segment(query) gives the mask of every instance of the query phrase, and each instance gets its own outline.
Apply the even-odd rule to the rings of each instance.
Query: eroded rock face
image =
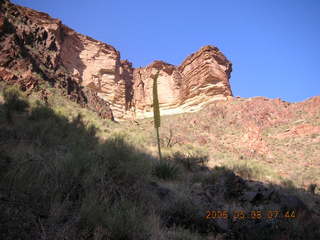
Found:
[[[37,90],[42,80],[49,82],[53,86],[63,89],[66,95],[73,100],[98,112],[102,117],[119,119],[152,117],[152,75],[160,71],[158,82],[160,109],[162,115],[186,112],[199,110],[205,105],[215,100],[225,99],[232,94],[229,83],[231,64],[226,58],[216,47],[208,46],[202,48],[197,52],[188,57],[179,67],[160,61],[156,61],[146,67],[134,69],[131,63],[126,60],[121,60],[120,54],[116,49],[109,45],[78,33],[62,24],[60,20],[52,18],[47,14],[12,4],[8,1],[1,1],[0,22],[0,80],[10,83],[19,83],[22,89],[29,90]]]
[[[152,116],[152,85],[153,81],[151,77],[155,72],[160,71],[158,82],[158,91],[160,107],[162,115],[180,113],[199,110],[210,102],[217,100],[227,99],[227,97],[232,96],[232,92],[229,83],[230,74],[232,69],[231,64],[219,50],[218,48],[211,46],[205,46],[195,53],[189,56],[181,65],[177,67],[161,61],[156,61],[145,68],[139,68],[134,70],[134,98],[136,114],[138,118],[148,117]]]
[[[90,89],[85,89],[81,86],[82,78],[76,71],[80,72],[87,67],[83,64],[78,65],[81,61],[74,60],[73,64],[77,65],[72,72],[70,65],[67,64],[68,59],[63,57],[69,42],[67,40],[69,35],[75,34],[74,41],[77,41],[80,37],[61,23],[61,21],[56,19],[52,19],[49,15],[12,4],[8,1],[1,1],[0,4],[0,52],[0,81],[5,81],[10,84],[19,84],[22,90],[33,91],[40,91],[44,94],[45,89],[41,89],[41,84],[46,81],[52,86],[62,89],[65,96],[78,103],[82,106],[86,106],[97,111],[103,117],[113,119],[113,115],[108,102],[96,97],[96,93],[92,94],[85,93],[91,93]],[[71,48],[68,56],[71,57],[77,55]],[[80,46],[73,46],[76,48]]]

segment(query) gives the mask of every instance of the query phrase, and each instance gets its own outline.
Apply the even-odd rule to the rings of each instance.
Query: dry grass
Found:
[[[62,97],[58,89],[48,89],[52,93],[49,97],[49,108],[37,103],[39,96],[35,92],[29,97],[30,109],[21,116],[14,115],[13,125],[7,126],[0,107],[0,124],[2,133],[7,134],[6,141],[0,148],[0,159],[13,159],[19,165],[26,167],[9,169],[12,179],[16,170],[20,179],[14,182],[13,187],[17,193],[17,199],[26,200],[23,192],[27,182],[32,198],[42,204],[35,206],[49,217],[34,225],[25,225],[26,229],[39,229],[44,239],[46,235],[59,237],[68,234],[71,238],[77,235],[78,230],[84,235],[91,235],[98,239],[105,237],[112,239],[224,239],[223,231],[213,222],[202,221],[205,210],[218,201],[225,210],[252,210],[253,206],[242,203],[236,198],[241,195],[243,180],[238,185],[233,182],[238,179],[232,172],[244,179],[274,184],[276,188],[284,187],[281,191],[296,195],[306,203],[308,207],[319,214],[320,210],[316,200],[317,196],[296,188],[302,186],[306,189],[312,184],[319,184],[319,174],[316,157],[320,149],[316,143],[318,135],[296,137],[292,139],[281,139],[272,137],[300,122],[287,122],[276,127],[272,125],[264,128],[260,136],[273,155],[247,151],[246,147],[250,139],[246,139],[247,128],[234,118],[241,117],[240,113],[227,111],[225,108],[213,105],[201,112],[163,117],[160,131],[161,143],[166,164],[156,162],[157,150],[152,119],[139,120],[137,124],[130,121],[117,123],[100,119],[92,112]],[[213,200],[206,202],[194,192],[196,188],[202,196],[211,196],[206,189],[215,186],[217,196],[212,196]],[[35,213],[26,211],[25,218],[18,220],[18,215],[13,215],[20,224],[27,219],[32,220]],[[291,236],[300,236],[307,230],[300,227],[297,233],[293,232]],[[238,223],[230,226],[233,233],[239,234]],[[157,187],[149,187],[148,182],[155,182]],[[257,229],[254,234],[260,234],[265,229]],[[273,205],[259,206],[263,209]],[[7,170],[1,167],[0,180],[2,172]],[[283,229],[288,229],[291,225],[285,225]],[[238,102],[233,102],[232,106],[237,106]],[[157,191],[164,195],[160,198]],[[145,208],[151,204],[154,208]],[[4,215],[5,220],[10,216]]]
[[[175,154],[180,152],[187,156],[208,156],[207,166],[211,167],[224,165],[233,168],[241,168],[243,164],[254,172],[251,176],[260,180],[270,181],[278,184],[280,179],[291,180],[296,186],[306,188],[311,184],[320,185],[320,158],[320,133],[313,133],[309,135],[300,135],[293,137],[277,137],[302,123],[320,126],[320,113],[313,115],[304,115],[304,111],[296,111],[295,117],[287,121],[269,125],[261,128],[261,140],[267,147],[267,153],[251,152],[249,145],[250,140],[247,136],[247,126],[242,124],[241,113],[231,111],[221,103],[211,105],[199,112],[162,117],[162,125],[160,129],[161,146],[165,157],[170,158]],[[70,120],[80,114],[86,124],[94,126],[100,139],[106,139],[115,135],[122,135],[132,144],[143,149],[151,155],[156,156],[156,142],[154,137],[153,120],[149,119],[138,120],[137,122],[124,122],[116,123],[98,118],[95,113],[87,109],[79,108],[76,103],[65,99],[57,89],[46,87],[49,93],[49,105],[56,113],[66,117]],[[29,97],[32,107],[39,98],[36,92]],[[235,100],[228,104],[235,108],[245,101]]]

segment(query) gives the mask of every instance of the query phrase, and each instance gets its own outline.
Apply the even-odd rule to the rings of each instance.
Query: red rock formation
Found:
[[[8,1],[1,1],[0,6],[0,80],[12,83],[19,83],[23,89],[38,89],[39,83],[44,80],[64,90],[65,94],[72,99],[98,112],[103,117],[121,119],[135,117],[140,118],[152,116],[152,74],[159,70],[158,88],[161,114],[169,114],[200,110],[205,105],[217,99],[225,99],[232,94],[229,83],[231,64],[226,58],[216,47],[206,46],[190,56],[178,67],[157,60],[147,67],[134,69],[130,62],[121,60],[119,52],[109,45],[78,33],[62,24],[60,20],[52,18],[47,14],[12,4]]]
[[[137,117],[143,117],[152,116],[152,80],[151,75],[160,69],[160,73],[158,81],[159,101],[162,115],[167,114],[179,113],[191,111],[197,111],[209,103],[216,100],[227,99],[228,96],[232,96],[229,80],[231,71],[231,64],[219,50],[218,48],[211,46],[205,46],[198,51],[187,58],[181,65],[177,67],[161,61],[156,61],[145,68],[139,68],[134,70],[134,96],[135,108]]]

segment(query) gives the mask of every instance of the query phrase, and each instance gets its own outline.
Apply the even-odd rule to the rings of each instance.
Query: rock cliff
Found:
[[[139,68],[133,68],[131,63],[126,60],[121,60],[120,53],[112,46],[78,33],[62,24],[60,20],[52,18],[47,14],[13,4],[8,1],[0,1],[0,81],[5,81],[9,83],[17,83],[25,90],[38,90],[43,80],[49,82],[52,86],[61,88],[68,97],[84,106],[88,107],[97,112],[104,118],[117,119],[140,118],[152,116],[152,76],[156,71],[160,71],[158,86],[161,115],[179,113],[198,110],[212,101],[224,99],[232,95],[229,83],[230,74],[232,69],[231,64],[218,48],[211,46],[205,46],[195,53],[186,58],[180,66],[176,66],[160,61],[155,61],[147,67]]]

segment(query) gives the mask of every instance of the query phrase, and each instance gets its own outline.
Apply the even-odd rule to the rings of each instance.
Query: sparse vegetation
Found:
[[[28,103],[24,100],[22,95],[16,85],[11,87],[5,88],[3,91],[3,97],[5,102],[3,106],[4,107],[5,117],[9,123],[12,123],[12,114],[15,112],[24,112],[28,106]]]
[[[205,167],[208,161],[208,156],[197,153],[191,152],[182,153],[184,152],[174,152],[172,157],[175,162],[182,165],[184,168],[190,171],[192,170],[199,165]]]
[[[171,161],[168,161],[167,159],[163,159],[158,162],[154,164],[153,171],[153,175],[160,179],[167,180],[173,180],[178,178],[179,174],[179,169],[177,165]]]
[[[249,160],[245,159],[241,160],[235,161],[230,161],[226,162],[226,164],[230,169],[243,178],[247,179],[264,180],[275,179],[275,181],[277,177],[274,171],[271,169],[265,164],[254,159]]]
[[[150,159],[146,160],[146,155],[141,153],[119,136],[114,136],[106,142],[100,143],[95,135],[95,128],[84,123],[80,114],[70,122],[67,118],[57,115],[51,109],[38,104],[16,122],[14,128],[1,127],[1,135],[6,132],[6,139],[1,139],[1,144],[16,146],[1,148],[1,177],[0,181],[1,195],[0,205],[1,211],[1,224],[0,231],[1,239],[16,239],[30,234],[36,238],[41,238],[47,235],[58,238],[67,236],[74,239],[82,223],[86,223],[79,233],[100,234],[103,228],[105,231],[104,236],[114,239],[146,239],[142,230],[143,226],[137,222],[144,210],[140,207],[144,184],[146,184],[151,173],[151,166]],[[131,199],[129,207],[123,199]],[[28,106],[19,102],[19,106]]]
[[[214,124],[221,126],[220,119],[213,119],[207,134],[200,134],[202,138],[210,138],[207,143],[199,144],[196,133],[192,132],[192,127],[183,129],[173,125],[178,120],[188,122],[193,114],[165,117],[162,131],[174,141],[174,145],[162,143],[164,153],[161,161],[156,161],[158,152],[150,119],[139,120],[139,125],[135,126],[127,122],[117,123],[100,119],[92,112],[62,97],[58,89],[48,88],[48,104],[41,103],[36,93],[32,93],[27,99],[18,89],[12,90],[16,100],[12,101],[9,97],[0,98],[0,239],[173,239],[254,239],[262,235],[267,239],[283,238],[285,233],[292,239],[317,239],[320,235],[317,227],[320,221],[317,215],[320,211],[317,189],[316,171],[311,168],[305,170],[310,176],[309,192],[299,189],[296,182],[281,176],[264,161],[262,156],[249,157],[243,152],[229,151],[227,138],[221,129],[218,133],[225,143],[220,145],[213,130]],[[247,211],[286,208],[289,204],[302,206],[305,218],[302,213],[297,219],[285,221],[281,219],[267,222],[263,219],[242,224],[242,220],[223,222],[205,218],[207,210]],[[200,133],[203,127],[208,128],[208,118],[194,126]],[[11,106],[12,120],[13,124],[9,124],[5,116],[7,106]],[[234,128],[232,132],[234,137],[241,133]],[[274,185],[263,186],[261,182],[270,182]],[[218,110],[215,114],[223,119],[221,114]],[[224,121],[229,115],[223,112]],[[214,141],[214,145],[210,146],[210,141]],[[313,155],[312,147],[309,152]]]
[[[172,227],[177,226],[182,228],[191,230],[192,232],[201,233],[206,233],[214,231],[214,224],[204,218],[204,213],[201,206],[197,206],[191,199],[186,196],[180,196],[171,202],[162,210],[161,215],[162,218],[167,227]]]

